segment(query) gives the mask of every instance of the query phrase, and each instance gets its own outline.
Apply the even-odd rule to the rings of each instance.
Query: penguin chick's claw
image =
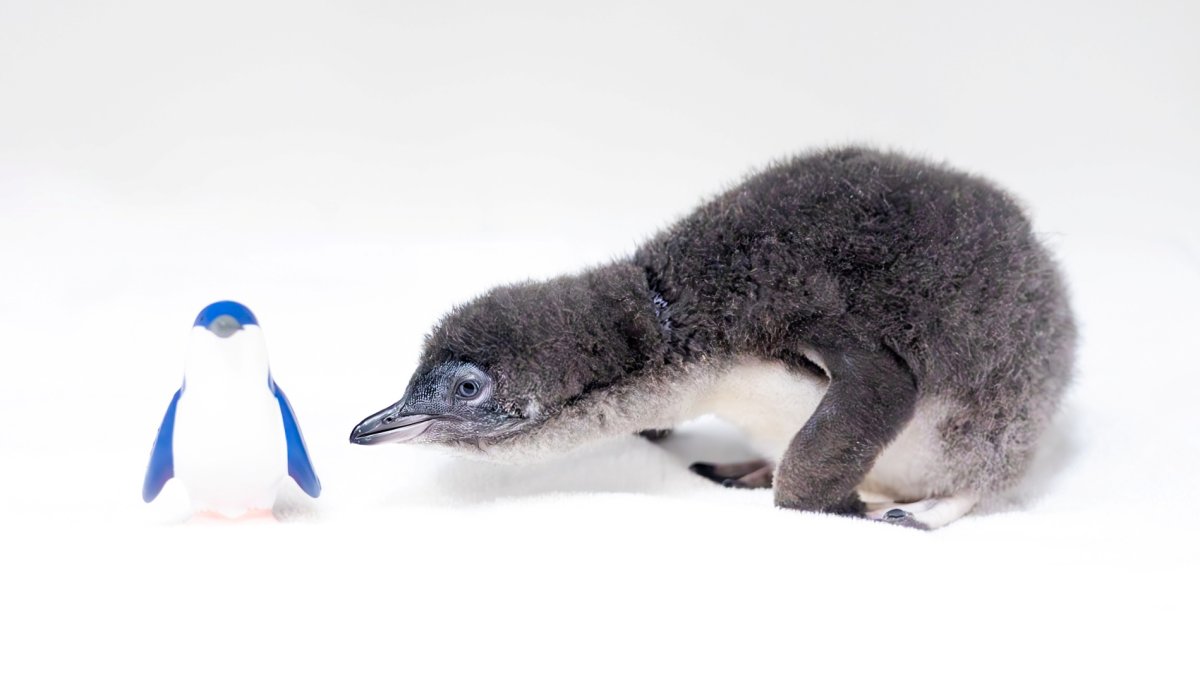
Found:
[[[638,432],[638,435],[652,442],[657,442],[663,440],[672,434],[672,429],[647,429]]]
[[[924,530],[932,529],[915,518],[913,514],[900,508],[892,508],[887,510],[880,516],[866,515],[869,519],[909,528]]]
[[[909,503],[898,503],[888,502],[868,504],[865,518],[913,528],[929,530],[936,529],[956,520],[970,511],[978,501],[978,496],[970,493],[938,498],[931,498]]]
[[[773,470],[770,464],[762,460],[723,464],[717,464],[697,462],[690,465],[689,469],[696,474],[727,487],[752,489],[761,488],[771,488],[773,480]]]

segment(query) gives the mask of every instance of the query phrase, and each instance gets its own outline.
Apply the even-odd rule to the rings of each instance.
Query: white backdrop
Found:
[[[1195,203],[1200,145],[1200,7],[1193,3],[723,3],[304,3],[2,2],[0,8],[0,656],[5,673],[119,664],[122,673],[277,667],[338,672],[747,670],[823,671],[853,666],[900,671],[1094,665],[1171,671],[1193,666],[1198,528],[1191,510],[1200,472],[1195,427],[1200,243]],[[686,472],[688,460],[738,443],[712,425],[684,434],[669,451],[632,439],[546,465],[514,469],[452,462],[417,447],[354,448],[345,440],[354,422],[400,397],[426,330],[446,309],[497,283],[566,272],[619,255],[757,166],[792,152],[853,140],[909,151],[989,175],[1021,197],[1068,270],[1084,334],[1080,377],[1039,471],[1012,497],[935,534],[771,509],[769,493],[724,491]],[[196,310],[230,296],[256,311],[270,343],[273,370],[293,402],[327,493],[280,524],[180,525],[178,490],[145,507],[138,494],[154,431],[181,375],[184,341]]]

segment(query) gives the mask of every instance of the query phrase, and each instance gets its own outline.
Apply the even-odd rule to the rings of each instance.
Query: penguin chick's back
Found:
[[[896,154],[851,147],[808,154],[770,167],[709,202],[641,247],[632,259],[646,271],[652,297],[669,337],[669,352],[682,361],[734,352],[792,360],[801,343],[829,348],[887,346],[906,360],[924,394],[947,393],[962,402],[983,402],[991,396],[1040,397],[1050,408],[1069,375],[1075,333],[1063,285],[1051,258],[1033,236],[1028,219],[1010,196],[981,178]]]

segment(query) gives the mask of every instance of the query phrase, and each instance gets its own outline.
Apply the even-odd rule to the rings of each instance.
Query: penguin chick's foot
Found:
[[[638,435],[652,442],[657,442],[662,440],[671,435],[672,431],[671,429],[648,429],[638,432]]]
[[[761,460],[722,464],[703,463],[699,462],[693,464],[689,467],[692,472],[727,487],[752,489],[759,488],[771,488],[773,480],[773,469],[768,462]]]
[[[930,530],[939,528],[956,520],[970,511],[978,501],[978,496],[971,492],[947,497],[931,498],[909,503],[884,502],[868,503],[865,518],[913,528]]]

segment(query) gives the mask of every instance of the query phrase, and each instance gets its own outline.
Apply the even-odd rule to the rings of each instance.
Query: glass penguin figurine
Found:
[[[170,479],[177,478],[187,492],[194,513],[214,513],[231,519],[255,513],[269,513],[284,479],[289,476],[313,499],[321,494],[321,484],[310,462],[306,446],[291,405],[271,376],[264,337],[254,314],[242,304],[230,300],[211,303],[198,314],[190,335],[183,386],[173,395],[156,437],[143,487],[143,500],[152,502]]]

